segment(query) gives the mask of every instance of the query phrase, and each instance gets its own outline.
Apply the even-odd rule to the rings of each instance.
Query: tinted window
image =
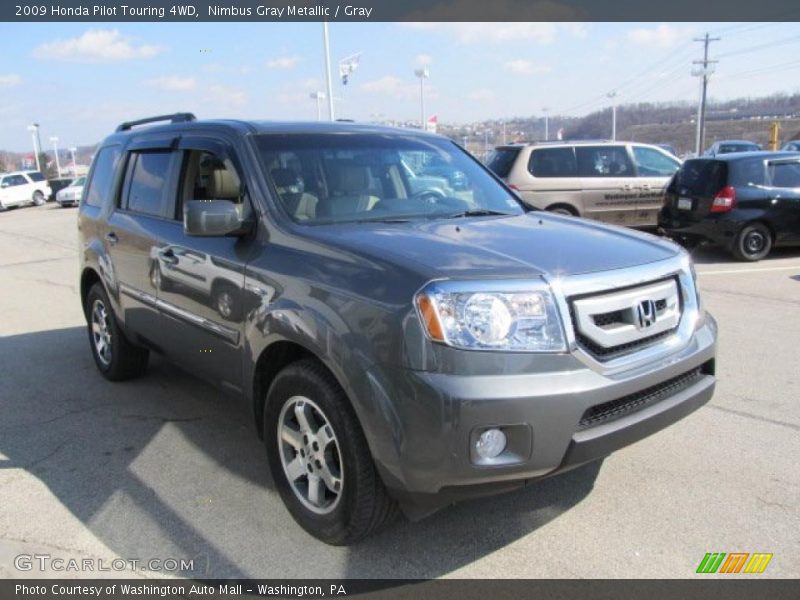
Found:
[[[130,182],[128,192],[126,208],[131,211],[149,215],[158,216],[163,215],[167,196],[166,187],[172,156],[171,152],[147,152],[145,153],[132,153],[128,168],[128,178]]]
[[[571,147],[539,149],[533,151],[529,163],[529,170],[535,177],[575,177],[577,174],[577,169],[574,149]]]
[[[634,159],[636,163],[639,176],[670,176],[675,173],[680,166],[680,162],[663,154],[663,153],[651,148],[633,146]]]
[[[12,175],[7,177],[3,180],[3,184],[5,184],[9,187],[17,186],[21,185],[25,185],[29,182],[21,175]]]
[[[768,168],[769,179],[773,187],[790,188],[800,188],[800,163],[796,162],[784,162],[782,163],[771,163]]]
[[[725,162],[713,160],[694,159],[686,161],[678,172],[677,179],[678,193],[699,196],[713,196],[726,185],[727,171],[727,166]]]
[[[502,178],[507,177],[521,148],[511,147],[504,147],[502,148],[496,148],[489,156],[486,163],[488,167],[497,175]]]
[[[112,192],[111,187],[113,184],[117,163],[121,154],[119,146],[109,146],[99,150],[95,156],[93,165],[84,198],[85,204],[92,206],[99,207],[103,205],[103,200],[109,196]]]
[[[31,181],[36,182],[38,182],[45,181],[45,177],[40,173],[38,172],[29,172],[31,173],[27,173],[27,175]]]
[[[577,158],[578,170],[578,175],[584,177],[634,177],[632,164],[628,156],[627,149],[623,146],[577,146],[575,149]]]
[[[729,184],[736,187],[755,186],[760,186],[765,185],[765,165],[763,159],[750,159],[746,160],[738,160],[729,164],[730,175],[729,180]]]
[[[521,214],[523,210],[519,202],[467,153],[453,143],[445,140],[423,138],[399,132],[391,135],[356,134],[338,135],[261,135],[255,137],[265,174],[287,213],[299,221],[314,223],[408,219],[434,219],[457,215],[470,210],[499,212],[505,214]],[[427,169],[435,164],[436,174],[430,174]]]

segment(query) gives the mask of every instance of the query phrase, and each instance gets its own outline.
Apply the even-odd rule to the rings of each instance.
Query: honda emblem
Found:
[[[637,327],[641,330],[646,329],[655,324],[656,318],[656,306],[655,301],[647,299],[639,302],[636,307],[636,321]]]

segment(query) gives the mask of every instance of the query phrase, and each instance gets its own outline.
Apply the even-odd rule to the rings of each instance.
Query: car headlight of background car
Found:
[[[473,282],[435,281],[425,286],[416,296],[416,306],[425,329],[431,340],[461,349],[529,352],[566,352],[566,346],[562,323],[549,286],[542,280],[525,281],[477,281]]]

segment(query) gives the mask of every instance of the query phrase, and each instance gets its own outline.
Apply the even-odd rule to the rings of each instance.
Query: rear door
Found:
[[[170,195],[174,195],[177,178],[178,154],[172,148],[175,138],[162,138],[143,141],[130,146],[125,156],[124,178],[119,198],[108,219],[103,239],[112,264],[111,270],[119,291],[120,304],[126,327],[160,350],[164,341],[163,328],[156,304],[157,292],[152,280],[153,267],[157,251],[162,242],[168,221],[167,216]]]
[[[772,225],[775,230],[777,242],[795,244],[800,243],[800,159],[780,159],[768,161],[767,166],[767,179],[772,217]]]
[[[578,173],[582,189],[582,198],[585,216],[613,224],[631,226],[637,224],[636,214],[638,191],[635,187],[636,181],[634,167],[625,145],[606,144],[594,146],[575,146]]]
[[[651,227],[657,224],[658,214],[663,204],[665,189],[669,181],[680,166],[680,161],[670,156],[662,150],[646,146],[632,145],[632,156],[635,164],[637,177],[635,185],[638,191],[638,195],[634,220],[634,225],[644,227]]]

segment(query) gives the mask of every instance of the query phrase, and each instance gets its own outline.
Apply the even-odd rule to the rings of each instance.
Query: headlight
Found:
[[[416,296],[416,305],[427,334],[432,340],[463,349],[529,352],[565,352],[566,346],[561,321],[549,286],[542,280],[529,281],[431,282]]]

